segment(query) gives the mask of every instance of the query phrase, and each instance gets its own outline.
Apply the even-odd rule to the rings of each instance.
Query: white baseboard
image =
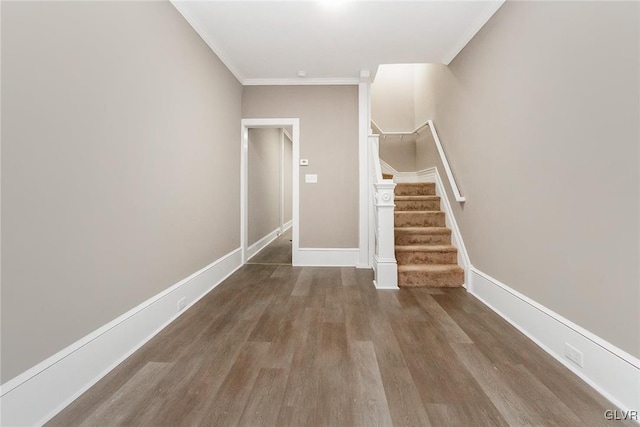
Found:
[[[624,411],[640,411],[640,360],[529,298],[472,266],[469,268],[471,277],[467,279],[470,284],[469,292],[519,330],[544,350],[577,375],[615,405]],[[565,357],[565,343],[569,344],[584,354],[582,368]]]
[[[359,248],[301,248],[293,253],[293,266],[352,266],[354,267],[358,265],[359,253]]]
[[[291,219],[282,226],[282,233],[286,232],[287,230],[291,228],[293,224],[293,220]]]
[[[93,332],[15,378],[2,385],[0,401],[0,426],[31,426],[44,424],[159,332],[192,305],[239,268],[242,264],[241,249],[238,248]],[[186,297],[186,308],[178,312],[178,301]]]
[[[281,232],[279,227],[274,230],[259,240],[255,243],[248,247],[246,257],[247,260],[249,260],[259,252],[267,246],[277,238]]]

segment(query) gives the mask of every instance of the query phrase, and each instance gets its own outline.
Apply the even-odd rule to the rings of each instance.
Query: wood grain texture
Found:
[[[463,289],[422,289],[376,290],[372,284],[372,271],[349,268],[301,268],[275,264],[246,264],[50,421],[49,426],[485,426],[531,425],[540,426],[632,426],[630,422],[604,420],[605,409],[616,409],[592,389]]]
[[[274,241],[258,253],[253,256],[248,262],[254,264],[275,264],[292,265],[292,228],[289,229],[276,238]]]

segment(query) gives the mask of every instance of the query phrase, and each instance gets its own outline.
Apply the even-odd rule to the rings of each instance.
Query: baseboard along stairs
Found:
[[[398,266],[398,287],[461,287],[464,282],[464,271],[458,264],[458,251],[451,243],[451,230],[445,226],[445,212],[440,210],[440,197],[436,195],[435,183],[398,183],[395,189],[395,206],[394,218],[395,244],[395,253]]]

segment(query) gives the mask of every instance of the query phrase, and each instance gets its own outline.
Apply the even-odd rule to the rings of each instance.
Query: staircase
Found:
[[[451,245],[451,230],[445,226],[445,213],[440,210],[440,197],[435,194],[435,183],[398,183],[395,189],[395,205],[394,219],[395,241],[395,254],[398,266],[398,287],[460,287],[464,282],[464,270],[457,265],[457,249]]]

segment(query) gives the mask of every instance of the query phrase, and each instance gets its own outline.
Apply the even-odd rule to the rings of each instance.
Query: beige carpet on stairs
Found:
[[[395,190],[395,252],[398,265],[398,287],[460,287],[464,282],[464,270],[457,265],[457,249],[451,245],[451,230],[446,227],[444,212],[440,210],[440,197],[435,194],[435,183],[398,183]]]

